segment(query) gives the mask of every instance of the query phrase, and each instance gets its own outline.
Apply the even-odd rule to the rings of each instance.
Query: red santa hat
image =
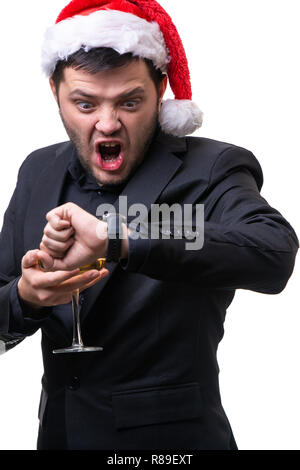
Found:
[[[129,53],[142,58],[150,59],[155,67],[166,73],[175,99],[163,101],[159,119],[163,132],[181,137],[192,133],[202,125],[203,114],[198,107],[192,100],[192,94],[189,69],[184,47],[177,30],[170,17],[156,0],[72,0],[62,11],[58,17],[55,25],[50,27],[46,32],[42,52],[42,67],[47,76],[51,76],[54,71],[58,61],[67,60],[69,56],[81,49],[87,52],[92,48],[103,47],[112,48],[121,54]]]

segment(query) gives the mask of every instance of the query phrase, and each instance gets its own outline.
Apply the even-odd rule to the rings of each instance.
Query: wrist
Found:
[[[21,277],[18,282],[17,285],[17,290],[18,298],[22,307],[22,305],[31,309],[38,310],[42,308],[42,306],[35,303],[30,300],[32,299],[29,298],[25,283],[23,278]]]

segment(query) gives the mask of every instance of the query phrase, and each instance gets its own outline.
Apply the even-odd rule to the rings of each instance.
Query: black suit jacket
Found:
[[[75,355],[52,355],[52,349],[71,344],[72,328],[70,306],[60,306],[33,318],[29,312],[12,316],[10,292],[21,272],[21,259],[26,252],[39,246],[45,224],[45,214],[60,203],[60,198],[73,146],[68,142],[36,151],[27,158],[20,169],[17,186],[5,216],[0,242],[0,331],[4,340],[30,335],[42,327],[42,346],[45,371],[39,412],[40,420],[39,448],[100,449],[235,449],[236,445],[220,400],[218,380],[217,347],[222,338],[225,315],[237,289],[247,289],[268,294],[278,294],[283,290],[293,270],[298,241],[291,225],[259,195],[264,180],[259,163],[250,151],[233,145],[203,138],[175,138],[160,134],[150,147],[147,157],[121,193],[128,197],[128,206],[136,202],[145,204],[150,209],[153,203],[205,204],[205,239],[203,248],[198,251],[186,251],[184,239],[131,241],[127,266],[110,265],[110,276],[86,292],[81,312],[84,341],[90,345],[103,345],[104,352]]]

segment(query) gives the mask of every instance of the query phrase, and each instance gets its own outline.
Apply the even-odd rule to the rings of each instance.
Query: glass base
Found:
[[[53,354],[73,353],[93,352],[102,351],[103,351],[103,347],[87,347],[79,345],[75,345],[65,348],[53,350]]]

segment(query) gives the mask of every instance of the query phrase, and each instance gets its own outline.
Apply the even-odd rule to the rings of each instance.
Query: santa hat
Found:
[[[72,0],[62,11],[58,17],[55,25],[50,27],[46,32],[42,52],[42,66],[45,73],[49,76],[54,72],[57,62],[67,60],[69,56],[81,49],[87,52],[92,48],[103,47],[112,48],[121,54],[129,53],[142,58],[150,59],[155,67],[166,73],[175,99],[163,101],[159,118],[162,130],[166,133],[181,137],[192,133],[202,125],[203,114],[198,107],[192,100],[192,94],[189,69],[184,47],[177,30],[170,17],[156,0]]]

